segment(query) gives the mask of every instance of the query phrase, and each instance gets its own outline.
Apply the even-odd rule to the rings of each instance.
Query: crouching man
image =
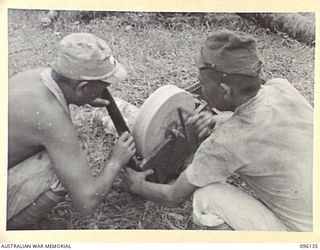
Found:
[[[195,58],[203,93],[211,107],[224,111],[232,111],[233,115],[218,126],[211,132],[209,126],[215,118],[205,113],[193,115],[187,122],[190,129],[195,131],[202,137],[208,137],[202,142],[195,155],[193,161],[172,185],[157,184],[144,181],[150,171],[139,173],[127,168],[125,182],[131,192],[141,195],[145,198],[170,207],[177,206],[193,194],[193,209],[194,221],[199,224],[217,229],[281,231],[312,231],[312,204],[313,130],[313,108],[286,79],[271,79],[265,83],[261,76],[262,61],[256,47],[256,42],[254,38],[242,32],[220,31],[207,38],[203,48]],[[237,172],[254,192],[255,196],[226,183],[227,176]]]
[[[91,34],[85,33],[74,33],[63,38],[60,44],[58,58],[51,68],[30,70],[13,76],[9,81],[9,127],[7,221],[7,229],[19,229],[28,228],[48,213],[68,192],[77,209],[84,214],[92,213],[108,192],[119,170],[124,167],[135,152],[135,146],[132,136],[125,132],[115,144],[110,154],[108,162],[98,177],[93,177],[85,152],[82,151],[69,114],[68,104],[82,105],[87,104],[107,104],[107,100],[100,99],[103,90],[110,84],[118,84],[126,78],[126,69],[113,58],[111,49],[103,40]]]

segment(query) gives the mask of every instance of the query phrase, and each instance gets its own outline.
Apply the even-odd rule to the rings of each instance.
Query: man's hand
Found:
[[[211,133],[213,130],[213,128],[222,124],[231,118],[233,114],[232,112],[224,112],[220,114],[216,115],[214,115],[207,111],[203,111],[205,112],[198,113],[193,115],[189,117],[186,123],[186,125],[187,131],[191,138],[193,134],[196,134],[200,142],[207,138]]]
[[[118,163],[120,167],[122,167],[126,165],[131,158],[135,153],[136,152],[135,143],[133,138],[128,132],[124,132],[119,138],[116,142],[111,151],[109,157],[109,161]]]
[[[188,118],[187,122],[186,123],[187,130],[189,134],[196,134],[199,140],[201,141],[208,137],[211,133],[211,132],[215,125],[215,121],[214,116],[212,113],[206,111],[199,113],[195,114]]]
[[[147,176],[151,175],[153,172],[152,168],[144,172],[138,172],[132,169],[128,168],[126,170],[125,168],[125,173],[124,175],[123,182],[127,189],[129,191],[136,194],[139,194],[139,190],[142,186],[142,184],[145,180]]]

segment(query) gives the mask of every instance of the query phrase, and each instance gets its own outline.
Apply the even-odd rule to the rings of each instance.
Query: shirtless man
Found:
[[[68,193],[77,209],[84,214],[92,213],[108,192],[119,170],[124,167],[135,152],[135,145],[132,136],[128,133],[122,134],[111,151],[108,162],[97,178],[93,176],[85,153],[81,149],[78,139],[69,114],[68,105],[73,104],[79,105],[90,104],[108,104],[107,100],[100,99],[103,90],[110,84],[117,84],[126,78],[126,70],[113,58],[111,49],[103,40],[91,34],[85,33],[74,33],[63,38],[60,44],[58,58],[51,68],[30,70],[13,76],[9,81],[9,113],[8,166],[7,229],[26,228],[40,219],[58,202]]]

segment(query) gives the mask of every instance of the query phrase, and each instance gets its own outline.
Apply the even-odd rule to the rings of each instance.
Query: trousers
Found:
[[[64,199],[67,192],[66,191],[56,176],[47,152],[43,151],[31,157],[9,169],[8,174],[7,206],[7,229],[21,229],[35,223],[46,215],[56,204]]]
[[[195,192],[193,198],[193,219],[195,223],[201,226],[205,226],[215,228],[219,228],[220,225],[226,224],[234,230],[251,231],[288,231],[288,229],[274,213],[260,201],[250,194],[241,189],[226,183],[225,184],[219,183],[214,183],[198,189]]]

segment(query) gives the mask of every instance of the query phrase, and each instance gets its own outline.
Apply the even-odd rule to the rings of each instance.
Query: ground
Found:
[[[290,38],[285,34],[264,29],[234,14],[227,13],[187,14],[143,13],[104,13],[96,12],[87,18],[79,18],[79,12],[61,12],[57,21],[47,27],[41,26],[41,18],[45,16],[45,11],[25,10],[9,10],[8,25],[9,44],[8,59],[8,72],[10,77],[19,72],[33,68],[50,66],[57,52],[57,44],[64,35],[74,32],[91,32],[104,39],[111,46],[115,56],[128,69],[128,79],[123,83],[110,87],[111,93],[139,107],[147,97],[159,87],[168,84],[173,84],[182,88],[186,88],[197,82],[197,70],[193,64],[193,55],[197,53],[206,36],[216,30],[225,29],[245,31],[255,36],[258,42],[258,48],[265,60],[264,71],[267,79],[275,77],[283,77],[288,79],[313,106],[314,99],[314,66],[315,48],[299,42]],[[118,177],[111,192],[105,200],[91,216],[82,217],[77,213],[69,199],[57,205],[48,216],[49,223],[60,222],[66,223],[64,228],[73,229],[206,229],[196,226],[192,221],[192,204],[190,199],[180,207],[173,209],[168,209],[129,194],[121,187]],[[73,120],[78,132],[81,145],[86,152],[94,174],[98,173],[105,164],[109,149],[115,137],[106,133],[101,124],[95,118],[96,110],[88,107],[71,107]],[[41,224],[38,228],[46,228],[48,224]]]

